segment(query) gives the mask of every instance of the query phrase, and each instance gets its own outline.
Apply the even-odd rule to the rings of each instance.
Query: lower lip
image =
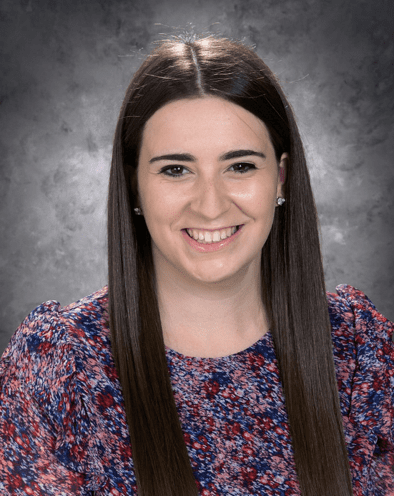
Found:
[[[229,237],[221,241],[208,244],[199,243],[195,239],[190,237],[187,233],[186,230],[182,230],[182,234],[188,244],[196,250],[202,253],[212,252],[220,250],[225,247],[232,243],[238,236],[242,232],[243,225],[242,224],[238,230],[235,233]]]

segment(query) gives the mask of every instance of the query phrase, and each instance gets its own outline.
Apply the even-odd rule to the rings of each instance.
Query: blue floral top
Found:
[[[111,352],[107,311],[107,292],[106,288],[63,308],[55,301],[46,302],[33,311],[16,331],[0,363],[0,494],[5,495],[67,496],[84,495],[118,496],[137,494],[131,450],[121,389]],[[178,410],[191,462],[200,494],[206,496],[274,495],[289,496],[300,495],[284,399],[272,337],[270,332],[245,351],[221,358],[191,358],[167,349],[168,365]],[[394,358],[393,325],[379,313],[362,292],[343,284],[337,288],[338,294],[327,294],[332,326],[333,348],[344,428],[353,480],[354,496],[394,496]]]

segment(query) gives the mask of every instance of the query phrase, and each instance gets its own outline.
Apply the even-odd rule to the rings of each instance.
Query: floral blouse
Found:
[[[56,300],[43,303],[27,317],[13,336],[0,364],[0,495],[58,496],[85,495],[116,496],[137,494],[131,449],[121,389],[111,352],[107,310],[107,292],[106,288],[63,308]],[[224,495],[228,496],[257,495],[293,496],[300,495],[284,399],[272,337],[270,332],[245,351],[221,358],[191,358],[167,349],[168,367],[186,443],[199,492],[203,496]],[[332,327],[333,349],[344,429],[353,481],[354,496],[394,496],[394,361],[393,324],[383,317],[363,293],[350,286],[342,285],[337,288],[338,294],[327,294]]]

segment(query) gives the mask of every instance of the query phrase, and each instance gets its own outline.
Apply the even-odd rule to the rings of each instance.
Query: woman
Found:
[[[239,43],[208,38],[192,42],[170,41],[157,48],[136,73],[126,93],[115,134],[108,207],[109,287],[62,309],[57,302],[47,302],[31,313],[15,334],[2,359],[2,392],[0,488],[3,494],[81,494],[166,496],[242,494],[323,496],[394,495],[393,388],[393,327],[361,292],[349,286],[338,286],[338,295],[325,293],[315,207],[303,150],[293,114],[273,74],[253,52]]]

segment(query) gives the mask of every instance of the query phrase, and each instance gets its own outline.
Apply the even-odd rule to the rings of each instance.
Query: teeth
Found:
[[[217,242],[221,239],[220,232],[218,231],[214,231],[213,233],[212,240],[213,242]]]
[[[188,233],[190,237],[203,244],[209,244],[221,241],[232,235],[237,231],[237,227],[236,226],[224,229],[211,232],[212,231],[202,231],[194,229],[187,229],[187,233]]]

